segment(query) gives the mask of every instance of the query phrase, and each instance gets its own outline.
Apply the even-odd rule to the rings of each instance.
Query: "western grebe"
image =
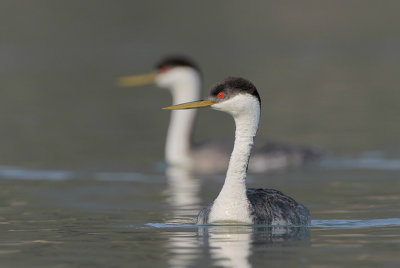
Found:
[[[224,184],[217,198],[206,207],[199,212],[197,219],[197,224],[204,224],[218,222],[239,222],[249,224],[286,225],[309,225],[311,220],[309,212],[307,208],[290,197],[276,190],[268,189],[246,189],[246,176],[253,140],[256,134],[259,122],[261,102],[260,97],[254,85],[250,82],[242,78],[229,78],[213,87],[210,95],[207,100],[187,103],[172,106],[164,108],[168,110],[185,109],[189,109],[203,107],[210,107],[216,110],[224,111],[233,116],[236,126],[234,146],[230,159],[228,168]]]
[[[221,173],[225,171],[229,161],[229,155],[232,150],[233,141],[225,139],[215,139],[199,144],[193,144],[192,137],[193,128],[196,116],[196,110],[190,111],[173,111],[171,117],[167,135],[165,151],[166,162],[170,165],[184,167],[191,170],[196,173]],[[200,99],[201,85],[201,73],[199,68],[191,61],[182,57],[172,57],[162,60],[156,67],[157,71],[149,74],[133,76],[128,76],[120,78],[119,85],[124,86],[138,86],[148,84],[155,83],[160,87],[169,89],[173,98],[172,104],[176,104]],[[253,154],[249,163],[249,171],[254,173],[300,166],[311,160],[320,158],[323,154],[323,149],[316,147],[312,147],[298,146],[274,142],[267,139],[257,138],[257,142],[255,146]]]

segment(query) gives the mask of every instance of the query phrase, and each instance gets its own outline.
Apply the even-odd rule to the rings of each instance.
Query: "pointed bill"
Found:
[[[218,103],[216,102],[205,100],[201,101],[198,101],[186,103],[176,105],[163,108],[164,110],[168,110],[185,109],[189,109],[198,108],[209,107],[212,105]]]
[[[130,87],[146,85],[155,83],[156,73],[148,73],[150,74],[146,74],[129,76],[122,77],[118,79],[118,85],[122,87]]]

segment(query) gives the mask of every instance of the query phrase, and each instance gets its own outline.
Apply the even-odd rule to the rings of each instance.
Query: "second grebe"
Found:
[[[188,169],[196,173],[221,173],[225,171],[229,161],[229,156],[232,149],[233,141],[228,139],[214,139],[196,145],[192,140],[193,128],[196,116],[196,110],[190,111],[173,111],[171,117],[166,140],[165,151],[166,162],[170,165]],[[173,99],[172,104],[176,104],[200,99],[201,85],[201,73],[199,68],[192,61],[182,57],[172,57],[162,60],[156,67],[157,71],[149,74],[123,77],[118,81],[121,86],[136,86],[156,83],[159,87],[166,88],[171,92]],[[260,173],[272,170],[279,170],[287,168],[302,166],[310,160],[318,159],[323,155],[323,151],[320,147],[304,146],[299,146],[276,142],[263,138],[257,138],[253,154],[249,163],[249,171],[255,173]]]

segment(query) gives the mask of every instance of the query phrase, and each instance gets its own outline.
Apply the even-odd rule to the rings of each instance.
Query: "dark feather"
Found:
[[[249,188],[247,191],[247,197],[250,203],[250,210],[253,217],[253,223],[256,224],[270,225],[274,222],[284,222],[288,225],[300,226],[309,225],[311,220],[309,212],[307,208],[290,197],[277,190],[269,189],[255,189]]]

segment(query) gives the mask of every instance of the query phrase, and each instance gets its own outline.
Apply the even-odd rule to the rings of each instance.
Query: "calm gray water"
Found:
[[[25,1],[3,0],[0,4],[0,267],[367,267],[400,267],[400,261],[400,89],[400,22],[398,1],[310,1],[292,2],[186,1]],[[304,169],[259,175],[248,175],[249,187],[266,187],[278,189],[300,201],[310,209],[313,219],[311,229],[263,226],[194,226],[193,220],[199,209],[215,197],[223,184],[223,176],[198,176],[179,170],[167,169],[163,163],[163,147],[170,113],[160,109],[171,104],[169,92],[151,86],[136,88],[118,88],[115,82],[119,76],[151,71],[156,62],[166,55],[177,53],[191,56],[204,71],[204,96],[211,85],[230,75],[247,77],[258,87],[263,102],[259,135],[286,142],[321,145],[332,153],[329,159]],[[232,135],[234,121],[222,113],[202,110],[196,125],[195,140]]]
[[[266,186],[282,190],[308,206],[312,214],[313,220],[311,228],[296,228],[257,226],[195,226],[192,221],[199,209],[216,196],[223,182],[223,176],[195,176],[181,170],[167,170],[166,174],[158,172],[150,174],[101,172],[88,174],[80,174],[76,172],[32,171],[6,167],[0,169],[1,184],[0,223],[0,267],[62,267],[71,266],[94,267],[116,267],[120,266],[151,267],[256,267],[268,265],[273,267],[308,266],[335,267],[397,267],[400,263],[400,215],[400,189],[399,170],[375,170],[351,169],[347,166],[342,168],[315,167],[300,171],[276,174],[249,176],[249,186]]]

